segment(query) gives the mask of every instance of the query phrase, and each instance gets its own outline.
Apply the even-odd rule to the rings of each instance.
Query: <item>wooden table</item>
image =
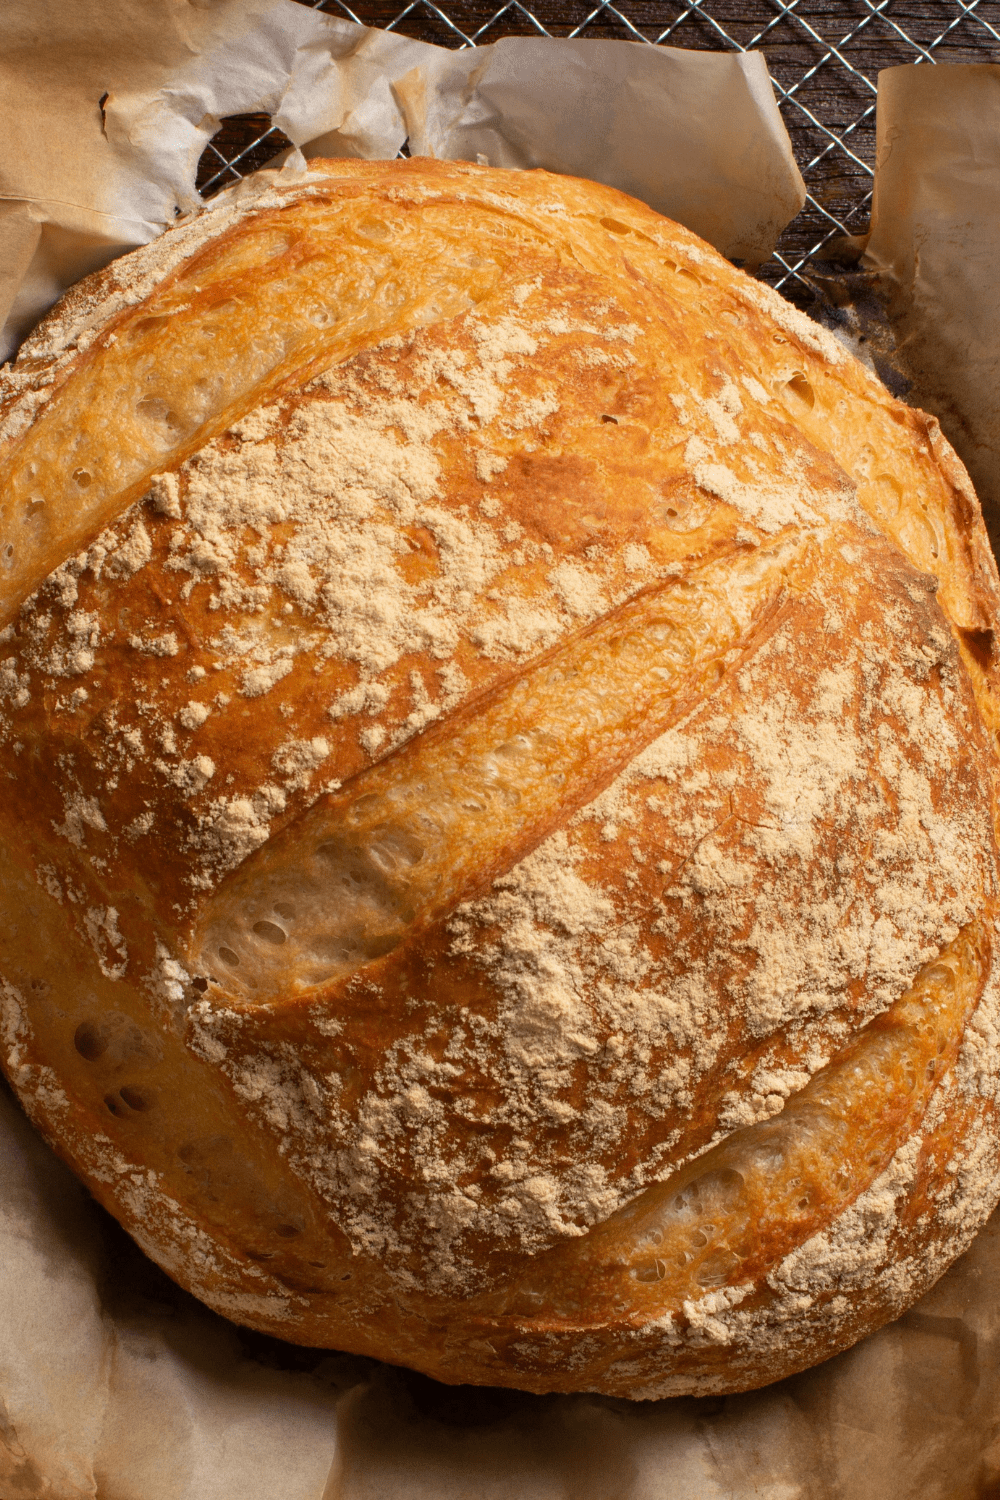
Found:
[[[809,191],[807,206],[783,234],[775,256],[761,272],[762,278],[805,307],[814,295],[804,276],[810,259],[836,236],[862,233],[867,226],[875,148],[875,89],[878,70],[908,62],[1000,63],[1000,0],[753,0],[528,0],[497,4],[490,0],[417,0],[402,7],[399,0],[355,0],[353,10],[342,0],[324,0],[314,8],[447,46],[489,42],[510,35],[554,35],[629,39],[695,49],[763,48],[785,122]],[[228,119],[202,158],[198,184],[209,193],[262,165],[288,143],[263,114]]]

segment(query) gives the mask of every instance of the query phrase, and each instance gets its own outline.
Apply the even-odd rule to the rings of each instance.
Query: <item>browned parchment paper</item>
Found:
[[[441,1387],[423,1377],[369,1361],[303,1350],[240,1332],[181,1293],[145,1261],[34,1134],[4,1088],[0,1095],[0,1488],[4,1500],[417,1500],[986,1500],[1000,1492],[1000,1217],[994,1217],[967,1254],[910,1313],[843,1356],[763,1391],[727,1398],[636,1403],[584,1396],[539,1398],[516,1392]]]
[[[906,65],[879,74],[877,122],[877,164],[871,233],[862,264],[878,276],[895,336],[897,366],[911,383],[906,400],[934,413],[968,468],[980,498],[995,551],[1000,552],[1000,190],[1000,65]]]
[[[537,166],[593,177],[636,195],[693,228],[726,254],[757,262],[767,258],[782,228],[804,203],[804,190],[760,55],[692,53],[623,42],[515,39],[460,53],[357,25],[283,0],[5,0],[0,17],[0,90],[7,104],[0,156],[0,359],[10,356],[28,329],[69,284],[123,252],[155,237],[181,213],[201,207],[194,180],[201,152],[225,115],[264,110],[305,155],[394,157],[409,134],[413,152],[514,167]]]

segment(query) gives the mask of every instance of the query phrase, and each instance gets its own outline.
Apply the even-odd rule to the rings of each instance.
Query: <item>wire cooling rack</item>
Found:
[[[413,0],[402,6],[394,0],[315,0],[297,0],[315,9],[458,49],[513,35],[610,38],[693,49],[764,50],[779,105],[808,189],[807,205],[781,236],[776,253],[759,275],[794,301],[807,306],[814,294],[807,275],[810,261],[822,257],[836,238],[865,232],[869,215],[875,151],[875,105],[878,70],[902,63],[1000,63],[1000,0],[751,0],[537,0],[497,5],[476,0]],[[198,185],[206,196],[261,166],[289,143],[264,114],[226,120],[202,157]]]

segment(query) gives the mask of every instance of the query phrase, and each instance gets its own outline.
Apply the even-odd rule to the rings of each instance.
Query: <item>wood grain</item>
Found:
[[[953,0],[891,0],[877,9],[865,0],[811,0],[785,7],[773,0],[706,0],[701,6],[661,0],[626,0],[602,7],[589,0],[538,0],[528,8],[539,24],[534,25],[525,10],[498,7],[492,0],[446,0],[437,7],[453,25],[423,3],[404,8],[397,0],[364,0],[351,8],[360,21],[448,47],[461,47],[468,38],[482,44],[508,36],[542,34],[657,41],[694,50],[762,46],[776,84],[794,95],[781,103],[783,117],[812,199],[783,234],[777,250],[792,268],[831,235],[863,233],[867,227],[875,142],[874,86],[879,70],[917,61],[923,53],[945,64],[1000,62],[1000,0],[985,0],[967,9]],[[212,144],[230,162],[268,130],[269,116],[258,114],[228,118]],[[759,274],[800,306],[809,306],[815,297],[809,285],[775,258]],[[289,144],[277,131],[236,163],[239,176],[256,169]],[[215,191],[235,180],[209,148],[199,168],[199,187]],[[316,7],[331,15],[349,15],[338,0],[328,0]],[[849,151],[831,139],[827,131],[844,140]]]

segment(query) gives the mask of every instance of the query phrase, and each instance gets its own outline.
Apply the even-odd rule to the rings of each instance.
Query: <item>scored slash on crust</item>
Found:
[[[969,1170],[994,1142],[994,1096],[969,1092],[976,1037],[949,1073],[990,963],[985,933],[995,865],[984,783],[996,765],[971,706],[994,731],[996,581],[967,483],[926,419],[897,405],[827,338],[672,226],[592,185],[450,165],[352,163],[267,194],[252,212],[184,226],[184,263],[138,254],[131,310],[98,305],[78,343],[81,288],[24,354],[0,398],[0,626],[35,582],[138,498],[152,474],[177,469],[216,433],[242,484],[253,471],[264,406],[278,401],[298,420],[322,369],[363,349],[362,405],[413,339],[393,337],[474,305],[495,374],[511,349],[492,335],[508,315],[564,341],[489,387],[524,396],[538,369],[564,383],[570,354],[601,356],[613,402],[590,372],[549,428],[544,401],[523,431],[436,363],[406,388],[410,417],[439,398],[484,465],[440,446],[444,505],[512,518],[563,579],[577,550],[603,588],[592,614],[567,604],[553,649],[499,679],[493,661],[456,710],[368,770],[338,717],[329,767],[348,785],[307,808],[289,797],[286,820],[244,865],[206,864],[193,940],[163,911],[155,997],[141,991],[151,931],[132,895],[151,867],[179,878],[214,807],[253,805],[287,745],[326,745],[296,712],[323,697],[300,661],[279,705],[291,632],[332,627],[303,593],[259,622],[275,681],[249,655],[197,727],[186,686],[213,666],[215,597],[190,606],[206,636],[174,637],[193,587],[125,591],[112,567],[79,589],[100,624],[135,606],[149,629],[103,643],[70,701],[74,739],[58,774],[93,818],[64,862],[65,824],[30,805],[29,756],[10,762],[21,801],[13,826],[96,890],[85,949],[54,874],[12,870],[8,950],[39,1038],[12,1051],[66,1078],[79,1129],[56,1117],[48,1090],[13,1076],[30,1109],[151,1254],[216,1307],[286,1336],[398,1359],[447,1378],[644,1395],[744,1387],[832,1353],[918,1293],[996,1201],[992,1175]],[[809,1031],[758,1006],[737,972],[762,923],[788,895],[774,929],[797,994],[809,956],[796,913],[826,887],[763,820],[775,799],[814,791],[813,770],[829,776],[791,832],[816,831],[816,864],[852,851],[826,873],[837,897],[884,875],[890,888],[869,910],[924,901],[921,947],[891,954],[891,988],[867,945],[857,966],[824,967],[839,1007]],[[161,715],[174,748],[136,768],[157,790],[157,860],[128,833],[103,888],[104,850],[129,823],[101,755],[86,769],[78,749],[98,742],[142,642],[153,642],[144,713]],[[824,1229],[873,1242],[869,1206],[903,1162],[911,1173],[886,1253],[844,1299],[820,1279],[775,1313],[784,1262]],[[703,733],[690,760],[712,797],[663,762],[606,834],[589,821],[651,742],[719,688],[740,752]],[[601,951],[559,1019],[509,1014],[525,974],[490,946],[510,910],[529,914],[538,967]],[[42,593],[12,630],[7,680],[33,747],[63,733],[61,666],[28,680]],[[612,358],[597,310],[569,329],[563,272],[572,261],[631,310]],[[550,864],[607,923],[552,935],[567,906],[545,907],[533,864],[556,834],[575,852]],[[883,773],[878,834],[901,839],[921,808],[928,821],[903,854],[864,848],[854,791]],[[156,1044],[157,1057],[121,1073],[100,1026],[127,1013]],[[942,587],[939,598],[852,522],[855,485],[861,509]],[[782,1071],[782,1116],[760,1121],[757,1076],[765,1061]],[[221,755],[181,761],[173,725],[215,736]],[[713,828],[682,878],[644,857],[653,849],[683,858],[707,816]],[[740,856],[756,905],[717,897],[734,849]],[[290,427],[273,445],[272,492],[287,450],[306,468],[311,444]],[[641,990],[647,950],[611,929],[641,916],[658,989]],[[559,444],[602,476],[594,507],[580,470],[550,462]],[[563,1078],[549,1058],[592,1004]],[[107,934],[129,942],[129,975],[114,979]],[[181,766],[216,784],[176,796]],[[696,966],[713,946],[726,963],[704,984]],[[690,1043],[725,1047],[682,1072]],[[719,1313],[717,1348],[697,1341],[708,1313]],[[803,752],[810,773],[777,764],[790,744]],[[442,327],[425,341],[450,359],[454,334]],[[954,629],[972,688],[963,680],[944,625]],[[308,590],[339,569],[331,548]],[[824,1062],[881,1005],[886,1014]],[[432,578],[431,548],[405,561]],[[762,946],[751,977],[774,983]],[[143,1169],[152,1184],[139,1207],[131,1189]],[[215,1259],[194,1265],[192,1233]],[[919,772],[927,795],[903,805]],[[872,628],[856,652],[845,631]],[[409,547],[401,513],[389,533]]]
[[[406,220],[387,206],[388,223],[373,215],[358,224],[349,192],[345,198],[311,200],[259,217],[236,237],[213,239],[135,308],[112,320],[100,337],[55,375],[44,411],[0,464],[0,629],[46,576],[143,495],[157,471],[173,468],[256,406],[288,388],[298,388],[325,369],[396,334],[462,312],[487,296],[501,274],[502,250],[491,260],[471,252],[464,238],[442,229],[421,249],[422,275],[419,284],[401,274],[410,251]],[[237,337],[243,357],[228,364],[212,358],[217,343]]]
[[[932,1095],[958,1054],[965,1026],[979,1002],[992,962],[991,928],[994,912],[971,923],[918,975],[912,986],[788,1101],[780,1115],[737,1132],[637,1198],[582,1237],[539,1255],[512,1292],[487,1295],[469,1312],[497,1350],[516,1339],[521,1360],[530,1357],[531,1335],[578,1334],[597,1324],[592,1309],[615,1305],[635,1328],[682,1309],[715,1288],[758,1284],[781,1258],[832,1223],[884,1170],[900,1146],[918,1129]],[[591,1379],[613,1362],[605,1353],[587,1372]]]
[[[817,555],[808,534],[794,533],[758,550],[731,551],[689,575],[643,592],[461,714],[445,720],[354,780],[345,792],[324,797],[229,876],[212,895],[201,916],[188,963],[236,997],[262,1003],[340,979],[396,947],[407,933],[486,889],[607,784],[635,755],[711,692],[730,663],[744,654],[789,587],[804,587]]]
[[[420,736],[355,780],[345,792],[323,798],[223,882],[204,911],[189,960],[232,997],[260,1005],[346,979],[489,885],[589,799],[646,745],[706,697],[774,619],[785,593],[806,587],[818,555],[813,539],[798,532],[756,551],[729,553],[680,580],[647,590],[498,690]],[[972,922],[919,974],[911,987],[791,1098],[779,1116],[735,1133],[584,1234],[539,1255],[511,1289],[480,1297],[467,1311],[496,1352],[516,1341],[521,1368],[531,1363],[531,1338],[539,1336],[542,1363],[551,1363],[550,1336],[569,1337],[603,1323],[609,1303],[638,1330],[716,1289],[760,1282],[774,1264],[830,1224],[865,1191],[919,1126],[934,1090],[956,1058],[965,1027],[983,992],[993,956],[987,919]],[[605,1353],[598,1362],[601,1373],[614,1361]]]

